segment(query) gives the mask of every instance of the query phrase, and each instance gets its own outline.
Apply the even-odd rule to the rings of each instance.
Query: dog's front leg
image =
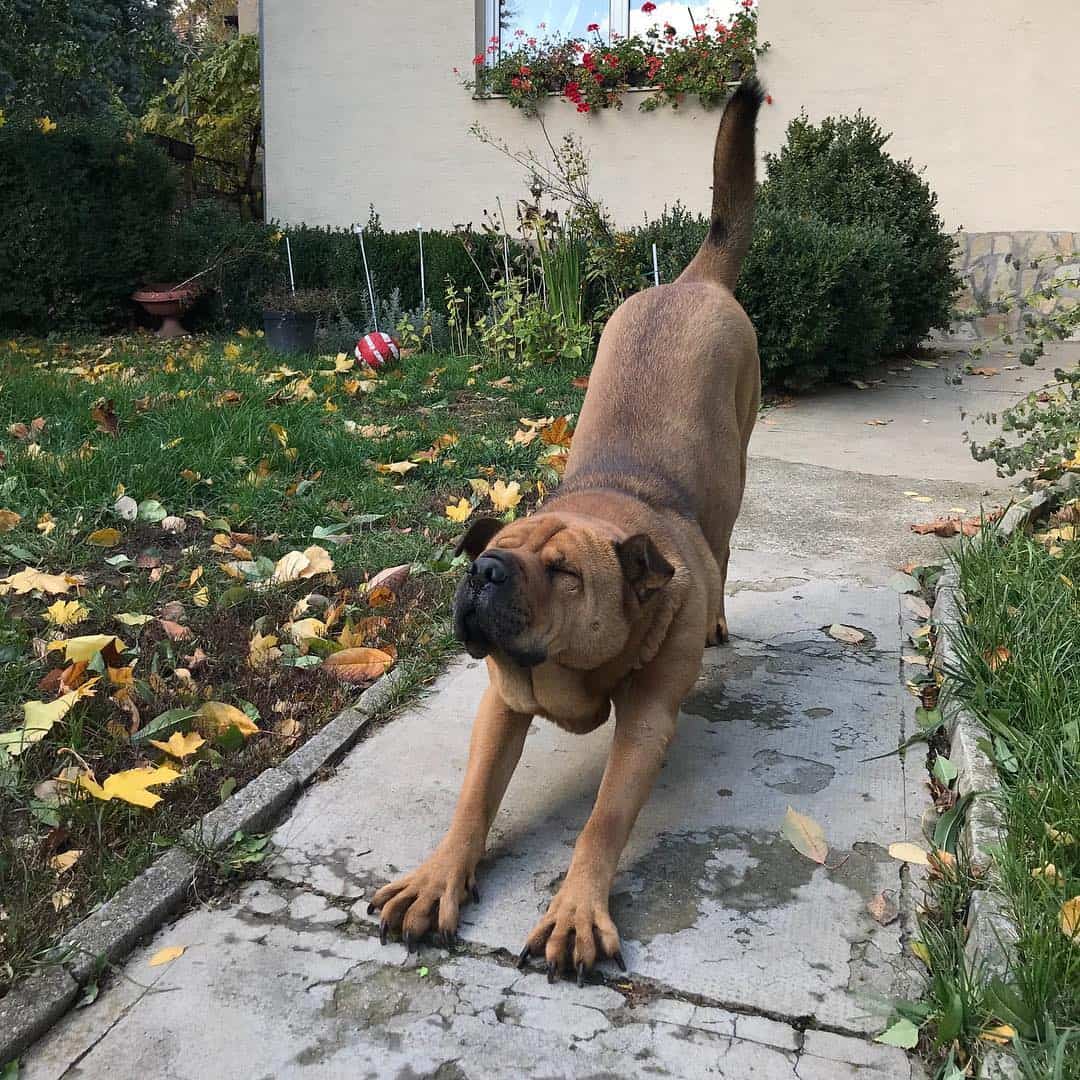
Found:
[[[652,695],[639,684],[628,687],[615,698],[616,715],[615,732],[595,806],[577,842],[566,877],[542,919],[532,931],[518,961],[523,965],[529,955],[545,957],[550,981],[571,961],[580,985],[598,958],[612,958],[624,970],[619,935],[609,913],[609,894],[620,856],[639,812],[650,793],[675,730],[679,705],[666,695]]]
[[[448,831],[429,858],[415,870],[378,890],[369,907],[369,914],[381,908],[380,935],[384,944],[389,932],[400,928],[404,942],[409,950],[435,923],[442,942],[452,944],[457,930],[460,906],[470,895],[476,901],[475,869],[484,851],[488,832],[521,754],[532,716],[511,710],[490,684],[482,699],[472,731],[468,761],[462,788]]]

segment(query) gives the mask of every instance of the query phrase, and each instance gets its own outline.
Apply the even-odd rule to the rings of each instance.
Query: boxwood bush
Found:
[[[811,214],[839,226],[864,225],[883,229],[894,238],[891,275],[891,313],[882,344],[887,351],[899,351],[917,346],[932,328],[946,328],[960,280],[952,266],[955,244],[936,210],[937,196],[909,161],[894,160],[884,149],[891,135],[884,132],[874,119],[862,115],[829,117],[814,126],[804,114],[788,124],[786,142],[778,155],[766,155],[766,178],[762,190],[762,202],[800,214]]]

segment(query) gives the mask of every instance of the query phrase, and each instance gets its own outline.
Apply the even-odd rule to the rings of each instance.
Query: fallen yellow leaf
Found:
[[[469,502],[466,498],[462,497],[457,504],[446,505],[445,510],[447,518],[456,523],[463,523],[471,514],[473,509]]]
[[[135,613],[117,613],[113,618],[125,625],[138,627],[153,621],[154,617],[150,615]]]
[[[120,638],[114,635],[100,634],[64,639],[50,643],[47,648],[49,652],[62,650],[68,662],[88,661],[111,644],[115,646],[116,652],[124,652],[127,647]]]
[[[174,732],[167,741],[148,740],[149,744],[163,751],[172,757],[181,760],[197,751],[206,741],[196,732],[183,733]]]
[[[256,632],[249,644],[249,654],[248,661],[250,666],[257,669],[266,665],[281,656],[281,651],[278,647],[278,638],[273,635],[266,635]]]
[[[70,870],[80,858],[82,854],[82,850],[70,850],[51,857],[48,861],[48,866],[58,874]]]
[[[73,890],[69,888],[64,888],[53,893],[51,897],[51,902],[55,912],[59,912],[65,909],[73,902],[75,894]]]
[[[95,546],[106,548],[110,548],[116,546],[119,542],[121,538],[121,533],[115,528],[110,527],[97,530],[91,533],[87,537],[87,542]]]
[[[37,590],[53,595],[67,593],[72,586],[84,584],[84,579],[81,575],[67,574],[47,574],[30,567],[26,568],[0,581],[0,596],[13,592],[18,596]]]
[[[1044,866],[1032,868],[1031,875],[1033,879],[1046,881],[1049,885],[1056,886],[1064,883],[1064,879],[1058,871],[1053,863],[1048,863]]]
[[[399,475],[404,475],[413,469],[418,468],[418,463],[407,461],[400,461],[392,463],[376,465],[376,470],[381,473],[393,473]]]
[[[797,851],[814,862],[823,865],[828,857],[829,846],[821,826],[810,818],[795,811],[789,806],[786,812],[781,829],[782,834]]]
[[[1080,896],[1076,896],[1062,903],[1059,914],[1059,924],[1063,934],[1075,943],[1080,935]]]
[[[912,940],[909,946],[912,953],[929,968],[931,965],[931,958],[929,950],[925,943],[920,940]]]
[[[316,618],[310,617],[297,620],[291,623],[288,628],[290,636],[296,645],[300,645],[309,640],[325,636],[327,628],[323,620]]]
[[[1007,1045],[1016,1035],[1016,1030],[1010,1025],[1004,1024],[999,1026],[981,1031],[979,1038],[984,1041],[999,1045]]]
[[[148,966],[161,966],[169,963],[177,959],[184,954],[186,950],[186,946],[169,946],[159,950],[152,956],[148,962]],[[226,345],[226,350],[230,347]]]
[[[203,717],[219,732],[223,732],[234,725],[245,737],[258,733],[259,729],[246,713],[235,706],[226,703],[214,701],[207,701],[197,710],[196,715]]]
[[[270,579],[272,583],[278,584],[333,571],[333,560],[325,549],[314,544],[302,552],[290,551],[278,560]]]
[[[491,486],[487,480],[482,478],[470,478],[468,481],[472,490],[477,496],[486,497],[490,494]]]
[[[505,511],[516,507],[521,500],[520,485],[516,480],[508,484],[499,479],[491,488],[489,496],[494,507],[499,511]]]
[[[916,844],[908,842],[898,842],[890,845],[887,852],[891,857],[900,861],[911,863],[918,865],[929,866],[929,853]]]
[[[90,612],[78,601],[57,600],[46,609],[46,621],[55,626],[62,627],[74,625],[85,620]]]
[[[192,595],[192,601],[195,606],[203,608],[209,606],[210,600],[209,588],[204,585],[197,590]]]
[[[79,778],[79,786],[93,796],[104,801],[110,801],[115,798],[143,808],[151,808],[161,801],[161,797],[147,788],[170,783],[179,778],[180,773],[164,765],[154,768],[135,768],[116,773],[106,778],[103,784],[99,784],[84,773]]]
[[[95,695],[94,687],[100,680],[100,676],[88,680],[81,686],[50,702],[31,701],[23,704],[24,718],[23,725],[13,731],[0,733],[0,746],[12,756],[17,756],[28,746],[40,741],[50,731],[54,724],[67,715],[80,699]]]

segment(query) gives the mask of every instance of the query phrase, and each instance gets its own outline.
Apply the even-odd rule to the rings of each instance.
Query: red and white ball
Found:
[[[391,335],[381,332],[375,332],[366,335],[358,341],[354,353],[358,362],[365,365],[374,370],[378,370],[400,358],[400,345]]]

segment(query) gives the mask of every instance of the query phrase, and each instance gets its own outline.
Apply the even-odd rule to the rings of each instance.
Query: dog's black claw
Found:
[[[547,979],[550,984],[554,984],[556,981],[558,971],[556,963],[553,961],[549,961],[547,965]]]
[[[377,910],[376,906],[370,902],[367,908],[367,913],[369,916],[375,914]]]
[[[585,983],[585,966],[583,962],[579,962],[577,969],[577,986],[581,989]]]
[[[620,970],[625,973],[627,970],[626,965],[620,950],[614,953],[613,958]]]
[[[516,965],[519,970],[526,968],[531,954],[530,946],[527,943],[520,952],[516,961]]]
[[[385,922],[380,922],[380,929],[379,936],[381,945],[384,946],[387,944],[389,931],[389,925]]]
[[[480,893],[475,883],[470,888],[471,898],[474,904],[479,904],[480,900]]]
[[[415,951],[416,945],[411,933],[405,932],[402,939],[408,953],[412,953]]]

